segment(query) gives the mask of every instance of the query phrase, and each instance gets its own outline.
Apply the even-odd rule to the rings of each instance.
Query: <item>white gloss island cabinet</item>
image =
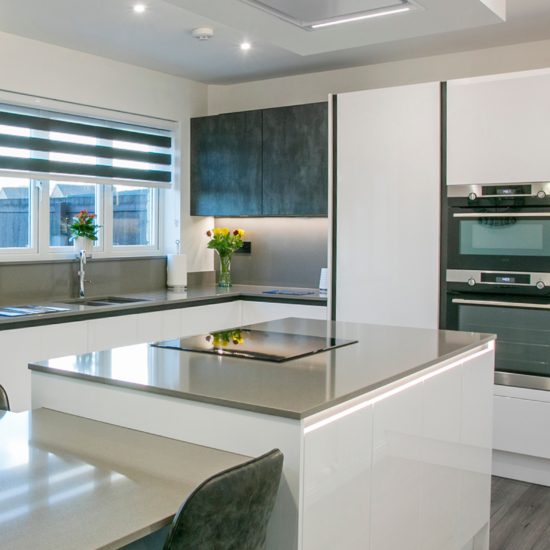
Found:
[[[491,335],[308,320],[293,318],[255,325],[260,330],[290,334],[358,340],[355,344],[278,363],[139,345],[31,364],[33,407],[44,407],[112,424],[255,457],[278,447],[284,454],[283,476],[269,531],[267,550],[487,550],[490,509],[494,343]]]
[[[336,190],[336,256],[332,260],[336,265],[336,320],[424,328],[438,328],[439,294],[440,177],[440,118],[441,102],[440,83],[423,84],[342,94],[337,95],[337,177],[333,184]]]
[[[30,375],[28,368],[29,362],[102,351],[125,346],[189,336],[216,330],[222,330],[256,322],[261,322],[288,317],[326,319],[327,307],[290,304],[244,302],[240,300],[230,302],[158,311],[149,313],[133,314],[25,328],[0,331],[0,348],[2,352],[0,359],[0,383],[7,391],[13,412],[31,409]]]
[[[550,140],[550,110],[547,105],[550,94],[550,69],[450,81],[447,85],[447,104],[448,128],[447,133],[448,167],[447,181],[449,185],[472,184],[496,184],[542,182],[550,182],[550,156],[547,151]]]

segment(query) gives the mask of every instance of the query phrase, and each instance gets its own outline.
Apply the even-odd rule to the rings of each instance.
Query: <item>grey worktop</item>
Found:
[[[29,327],[116,316],[157,311],[161,310],[181,308],[240,300],[246,300],[326,306],[327,297],[315,289],[293,289],[269,286],[235,285],[231,288],[223,289],[214,284],[186,289],[183,293],[169,290],[131,294],[116,294],[117,297],[140,299],[144,301],[119,305],[97,306],[80,305],[73,300],[38,303],[32,305],[50,306],[64,308],[68,308],[68,311],[12,318],[0,318],[0,330]],[[276,289],[283,290],[297,290],[314,292],[310,295],[270,295],[263,292]],[[106,295],[99,296],[87,295],[86,300],[100,299]],[[27,304],[21,303],[12,306],[23,306]]]
[[[189,400],[295,419],[302,419],[474,349],[495,339],[493,335],[348,323],[339,323],[291,318],[251,326],[259,330],[332,337],[359,341],[345,347],[280,364],[234,357],[220,356],[153,347],[148,344],[135,345],[97,353],[55,359],[29,364],[31,370],[80,379]]]
[[[116,549],[169,524],[178,508],[191,492],[211,475],[247,461],[247,457],[148,434],[45,409],[19,413],[0,413],[0,545],[3,550],[77,550]]]

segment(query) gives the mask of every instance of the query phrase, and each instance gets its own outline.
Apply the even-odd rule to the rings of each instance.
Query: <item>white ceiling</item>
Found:
[[[0,0],[0,31],[6,32],[212,84],[226,84],[356,66],[513,44],[550,38],[550,0],[507,0],[506,22],[499,16],[504,0],[417,0],[424,10],[355,22],[313,31],[307,31],[239,0],[140,0],[148,7],[144,13],[135,13],[131,7],[139,0]],[[313,13],[312,2],[324,2],[322,13],[389,4],[388,0],[263,0],[286,8],[301,16]],[[191,38],[191,30],[201,26],[212,26],[216,35],[206,43]],[[239,43],[250,40],[254,47],[246,52],[240,50]]]

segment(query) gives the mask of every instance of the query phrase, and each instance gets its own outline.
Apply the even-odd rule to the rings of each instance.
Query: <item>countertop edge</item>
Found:
[[[117,306],[108,306],[82,311],[71,311],[38,315],[13,319],[7,319],[0,323],[0,331],[68,323],[89,320],[122,316],[135,314],[150,313],[175,309],[180,309],[240,301],[266,302],[299,305],[308,305],[316,307],[327,307],[327,299],[318,297],[305,298],[302,296],[295,298],[282,295],[274,295],[268,296],[244,292],[240,292],[223,296],[217,295],[209,297],[202,296],[194,298],[182,298],[182,300],[136,302]],[[120,297],[131,296],[147,293],[134,293],[126,295],[121,294]],[[57,304],[61,302],[49,301],[48,304]]]

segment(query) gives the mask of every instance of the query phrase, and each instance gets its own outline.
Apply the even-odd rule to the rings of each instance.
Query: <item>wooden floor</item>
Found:
[[[491,527],[490,550],[550,550],[550,487],[542,486],[503,478],[493,477],[492,488]]]

